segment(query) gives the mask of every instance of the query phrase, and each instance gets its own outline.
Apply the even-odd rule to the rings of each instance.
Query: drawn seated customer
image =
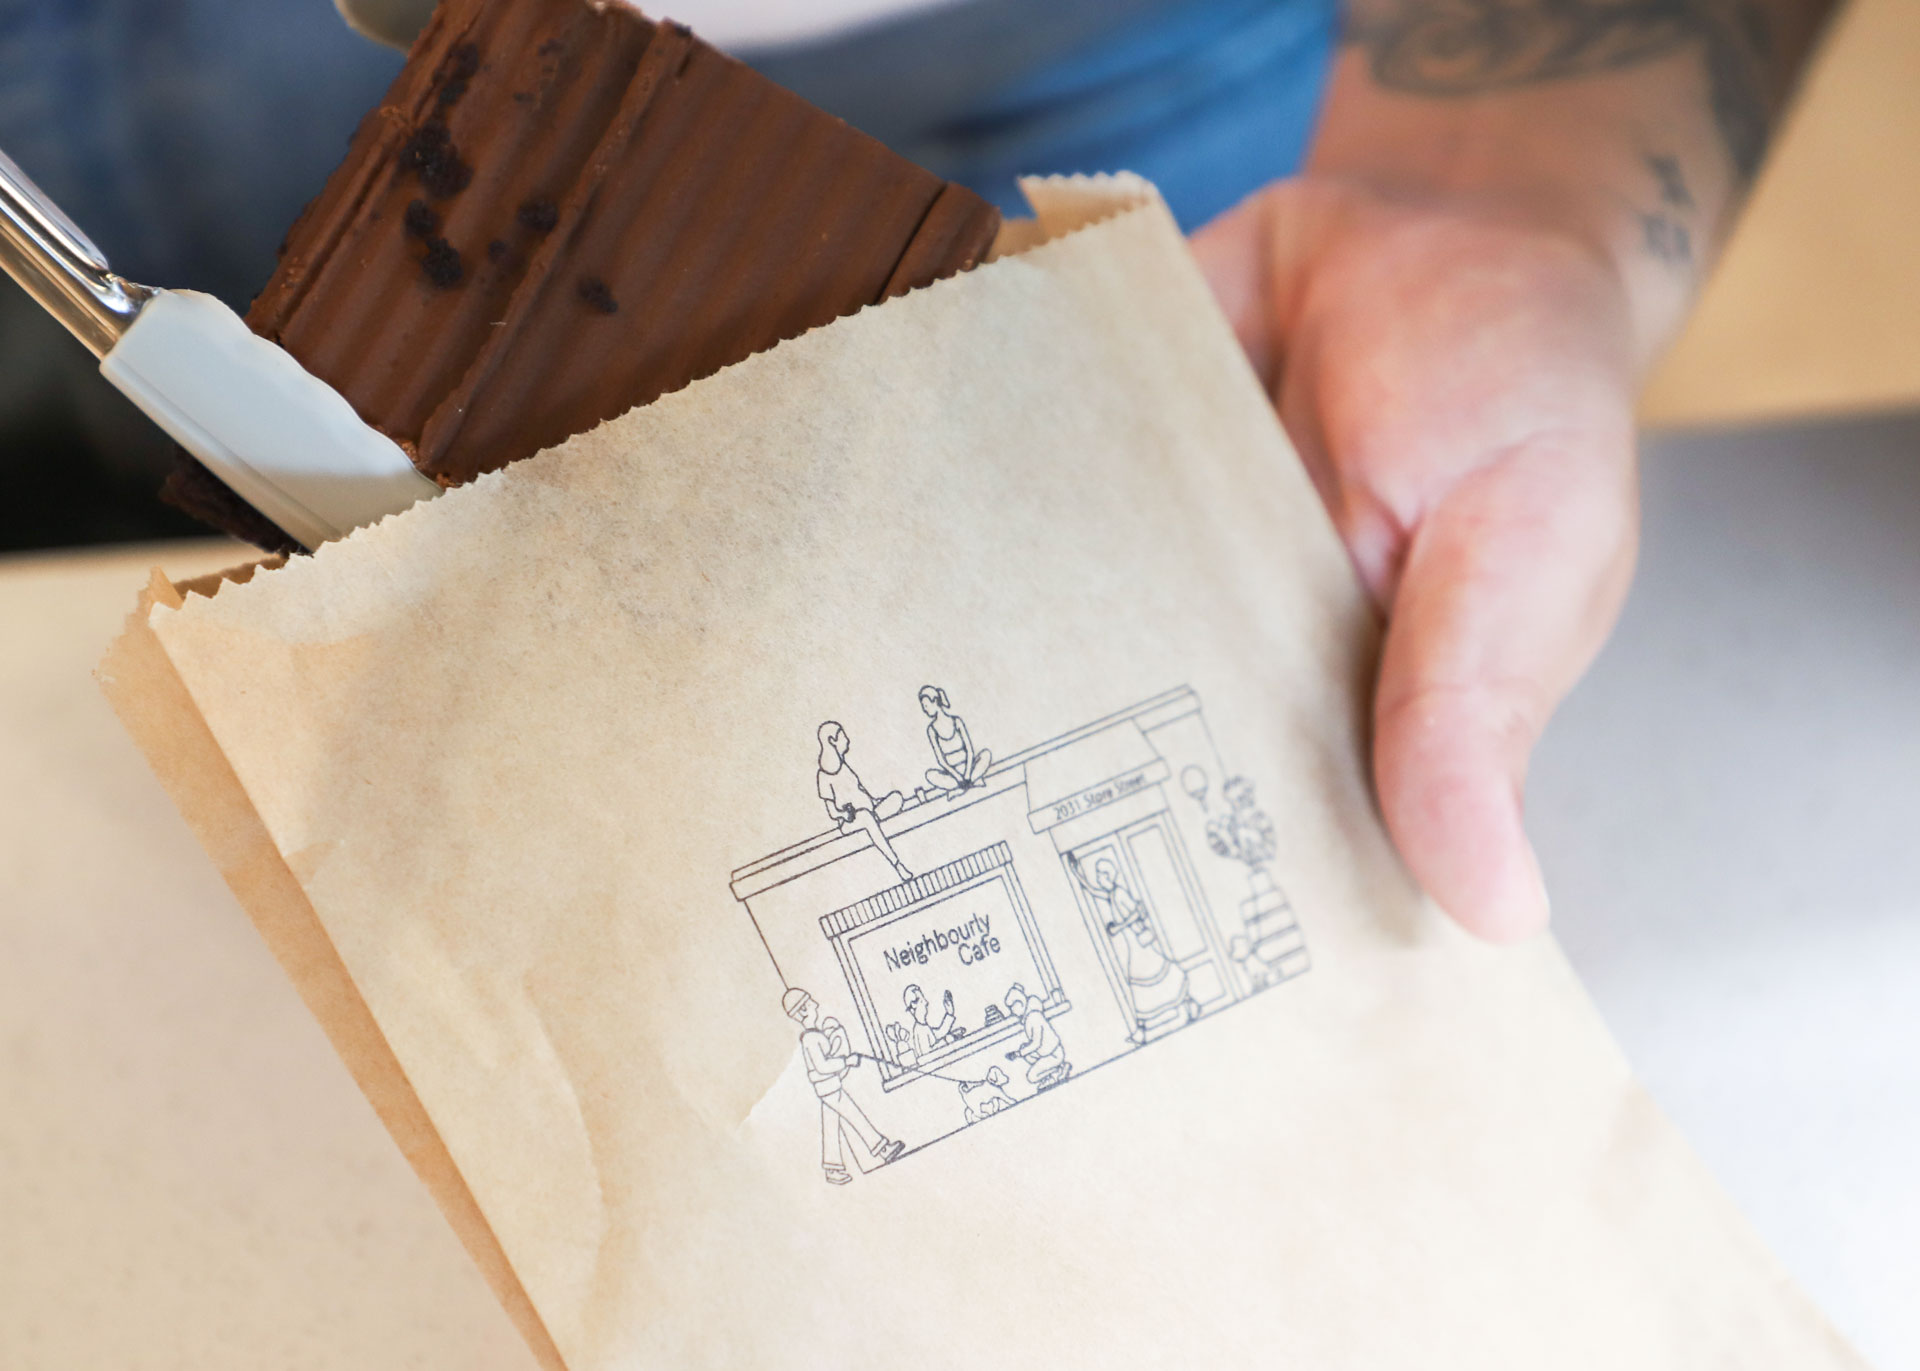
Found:
[[[879,821],[899,813],[904,804],[904,795],[893,790],[876,801],[847,760],[851,742],[842,724],[830,720],[820,724],[817,734],[819,744],[817,790],[830,819],[842,833],[864,832],[874,846],[889,862],[901,882],[912,880],[913,873],[897,856]]]
[[[964,720],[952,712],[949,699],[943,689],[928,684],[919,691],[919,704],[929,720],[927,735],[938,765],[925,773],[928,784],[936,790],[951,794],[969,789],[982,783],[991,764],[991,753],[984,750],[976,751]]]

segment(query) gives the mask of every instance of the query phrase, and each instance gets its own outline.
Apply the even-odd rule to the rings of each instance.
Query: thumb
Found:
[[[1616,616],[1631,574],[1636,522],[1631,437],[1542,435],[1510,449],[1465,477],[1425,514],[1414,536],[1392,607],[1375,707],[1374,773],[1386,823],[1413,876],[1467,930],[1492,941],[1516,941],[1545,927],[1549,910],[1542,874],[1523,825],[1523,792],[1529,756],[1552,711],[1591,660]]]

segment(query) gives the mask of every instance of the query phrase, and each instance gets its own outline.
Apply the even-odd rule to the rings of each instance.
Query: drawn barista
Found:
[[[992,760],[990,752],[975,749],[964,720],[952,712],[946,691],[928,684],[919,691],[918,700],[924,714],[928,717],[927,736],[938,765],[925,773],[927,782],[934,790],[951,794],[969,789],[982,783]]]
[[[903,995],[904,1006],[912,1021],[911,1044],[916,1056],[923,1058],[942,1047],[964,1036],[966,1030],[957,1023],[952,992],[948,991],[943,994],[941,1019],[933,1020],[931,1005],[919,984],[909,984]]]
[[[1066,1059],[1064,1046],[1038,1000],[1032,998],[1018,982],[1010,987],[1006,997],[1006,1005],[1010,1016],[1023,1024],[1024,1034],[1020,1045],[1005,1054],[1007,1060],[1024,1059],[1027,1063],[1026,1079],[1038,1090],[1045,1090],[1064,1081],[1072,1069]]]
[[[905,796],[895,790],[876,800],[846,759],[851,746],[845,728],[835,720],[823,722],[817,730],[818,754],[817,790],[829,817],[844,834],[864,830],[875,849],[887,859],[901,882],[911,880],[913,875],[893,849],[880,821],[901,812]]]
[[[904,1143],[886,1138],[875,1128],[862,1109],[844,1092],[845,1077],[857,1063],[858,1055],[850,1050],[843,1026],[831,1018],[822,1022],[818,1002],[804,990],[791,987],[782,998],[782,1008],[801,1028],[800,1043],[808,1076],[821,1105],[822,1162],[825,1179],[832,1185],[847,1185],[852,1178],[845,1164],[844,1141],[849,1128],[859,1143],[882,1165],[897,1159],[904,1150]]]

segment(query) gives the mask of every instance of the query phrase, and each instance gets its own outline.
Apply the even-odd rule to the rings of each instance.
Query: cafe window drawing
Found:
[[[1286,846],[1258,804],[1253,782],[1223,766],[1196,693],[1182,686],[1022,751],[998,754],[975,739],[943,689],[928,685],[908,726],[925,726],[927,769],[901,788],[881,788],[859,773],[849,728],[833,719],[820,724],[815,782],[827,829],[733,871],[730,884],[770,957],[821,1113],[821,1169],[837,1185],[1057,1089],[1308,970],[1306,943],[1275,872]]]

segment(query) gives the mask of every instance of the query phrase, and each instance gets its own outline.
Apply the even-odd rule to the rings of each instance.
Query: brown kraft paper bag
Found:
[[[158,579],[100,671],[117,709],[545,1365],[575,1371],[652,1367],[1744,1368],[1861,1366],[1780,1271],[1637,1085],[1551,940],[1495,951],[1462,935],[1409,884],[1374,814],[1365,777],[1365,720],[1378,628],[1331,527],[1165,210],[1144,182],[1109,178],[1032,183],[1037,222],[1012,228],[995,262],[811,333],[306,559],[175,588]]]

